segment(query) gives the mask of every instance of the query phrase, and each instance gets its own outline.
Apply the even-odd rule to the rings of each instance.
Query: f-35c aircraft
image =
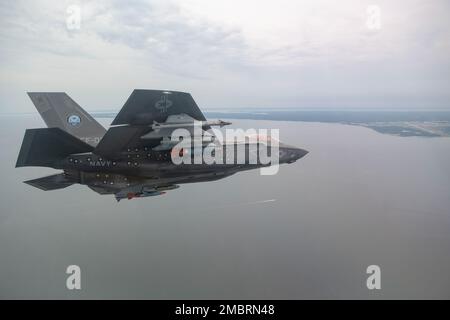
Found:
[[[223,121],[207,121],[190,94],[182,92],[157,90],[134,90],[107,130],[65,93],[61,92],[33,92],[27,93],[49,128],[27,129],[15,167],[35,166],[48,167],[64,170],[60,173],[24,182],[43,190],[54,190],[64,188],[76,183],[82,184],[101,194],[114,194],[117,200],[160,195],[165,191],[179,188],[178,184],[211,181],[221,179],[240,171],[258,168],[269,165],[260,163],[250,163],[247,156],[244,163],[228,162],[209,164],[174,164],[171,156],[173,152],[193,152],[189,149],[176,150],[171,135],[175,129],[183,128],[192,133],[193,125],[200,123],[201,131],[201,148],[205,148],[215,137],[210,130],[212,126],[223,126],[231,123]],[[280,143],[278,148],[279,156],[279,163],[291,163],[306,155],[307,151]],[[225,150],[231,147],[235,147],[238,142],[234,141],[230,143],[223,142],[221,146]],[[248,154],[250,142],[246,141],[245,149]]]

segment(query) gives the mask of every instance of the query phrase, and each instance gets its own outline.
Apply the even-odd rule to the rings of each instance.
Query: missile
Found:
[[[233,123],[221,120],[208,120],[206,121],[195,121],[197,122],[192,121],[181,123],[180,122],[174,123],[166,123],[168,122],[162,123],[154,122],[151,126],[152,129],[155,130],[165,129],[172,128],[189,127],[193,127],[197,123],[201,123],[202,128],[216,126],[222,127]]]

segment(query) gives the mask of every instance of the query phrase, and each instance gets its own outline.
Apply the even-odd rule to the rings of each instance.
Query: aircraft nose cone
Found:
[[[295,152],[296,154],[296,158],[299,159],[303,157],[307,154],[310,153],[306,150],[298,148]]]
[[[292,163],[298,160],[308,154],[308,151],[303,149],[297,148],[291,148],[289,151],[286,161],[288,163]]]

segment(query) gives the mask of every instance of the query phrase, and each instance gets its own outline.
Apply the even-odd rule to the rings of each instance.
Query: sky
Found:
[[[12,1],[0,0],[0,112],[35,112],[26,91],[65,91],[87,110],[119,110],[134,88],[189,91],[202,109],[229,108],[425,108],[450,108],[450,20],[447,16],[450,8],[450,2],[437,0],[370,0],[300,0],[294,1],[234,0],[96,1]]]

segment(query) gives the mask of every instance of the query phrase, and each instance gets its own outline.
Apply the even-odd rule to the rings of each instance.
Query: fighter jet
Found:
[[[232,141],[215,141],[216,135],[211,127],[215,126],[222,127],[231,123],[219,120],[215,121],[207,120],[189,93],[175,91],[135,89],[132,93],[107,130],[64,92],[32,92],[28,94],[48,128],[27,129],[22,144],[15,167],[37,166],[58,169],[64,172],[24,182],[45,191],[65,188],[76,183],[86,185],[99,194],[114,195],[117,200],[163,195],[166,191],[178,188],[180,184],[211,181],[228,177],[240,171],[259,168],[272,165],[261,161],[251,162],[249,155],[255,143],[245,138],[244,142]],[[210,148],[213,141],[222,150],[220,159],[224,160],[229,154],[226,150],[237,150],[237,144],[244,144],[246,155],[244,162],[237,161],[237,155],[233,161],[217,161],[213,163],[197,162],[176,164],[173,160],[173,154],[189,158],[195,155],[195,143],[200,146],[200,151]],[[306,150],[279,143],[278,150],[279,154],[278,163],[292,163],[306,155]],[[174,129],[183,129],[190,134],[200,126],[201,136],[191,140],[190,148],[177,148],[181,139],[173,140]],[[269,138],[265,142],[257,138],[256,150],[271,143]]]

